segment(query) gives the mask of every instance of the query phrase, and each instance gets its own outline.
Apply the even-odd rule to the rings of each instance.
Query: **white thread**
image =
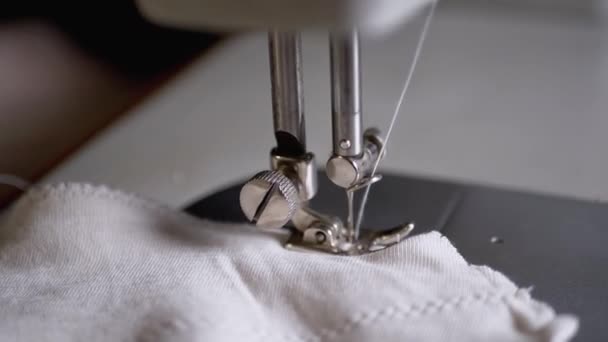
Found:
[[[9,174],[0,174],[0,185],[8,185],[16,188],[22,191],[26,191],[30,184],[29,182],[17,176]]]
[[[391,120],[385,139],[385,141],[378,155],[383,156],[387,146],[397,118],[399,114],[414,73],[426,36],[435,11],[438,0],[432,1],[432,4],[426,18],[420,35],[418,41],[412,62],[400,96]],[[372,184],[369,184],[365,189],[361,202],[355,227],[356,234],[359,232],[363,217],[364,211]],[[376,172],[382,158],[378,157],[374,164],[370,178],[373,178]]]

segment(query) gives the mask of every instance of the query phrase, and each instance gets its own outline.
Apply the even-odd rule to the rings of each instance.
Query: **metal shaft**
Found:
[[[349,157],[359,156],[362,152],[362,123],[361,100],[360,50],[358,32],[354,31],[334,33],[330,35],[331,92],[332,98],[333,153],[338,156]]]
[[[301,46],[299,32],[288,32],[270,31],[269,36],[269,48],[272,94],[273,117],[275,133],[278,145],[277,149],[280,154],[292,156],[300,155],[305,152],[305,123],[303,103],[301,66]]]

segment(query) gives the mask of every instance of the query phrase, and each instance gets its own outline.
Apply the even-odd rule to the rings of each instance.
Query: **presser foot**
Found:
[[[294,223],[297,227],[292,229],[292,233],[284,246],[290,250],[304,252],[324,252],[329,254],[351,256],[362,255],[379,251],[399,243],[406,239],[415,227],[414,223],[408,223],[386,230],[362,230],[357,239],[354,239],[350,231],[344,227],[339,219],[322,215],[308,208],[304,208],[294,219]],[[302,227],[304,223],[307,228]]]

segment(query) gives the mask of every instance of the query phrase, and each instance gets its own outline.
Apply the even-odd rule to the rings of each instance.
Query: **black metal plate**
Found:
[[[416,233],[432,230],[442,230],[450,215],[455,208],[465,189],[459,185],[400,177],[388,175],[381,181],[373,185],[373,189],[370,193],[363,225],[370,228],[390,228],[409,221],[416,221]],[[237,222],[247,222],[239,207],[239,194],[242,183],[204,198],[188,206],[185,210],[196,216],[218,221]],[[314,208],[322,208],[323,213],[334,215],[345,218],[347,213],[346,202],[346,196],[344,190],[332,184],[325,176],[319,174],[319,192],[310,205]]]

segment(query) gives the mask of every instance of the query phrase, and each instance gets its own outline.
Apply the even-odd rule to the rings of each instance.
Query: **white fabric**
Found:
[[[0,341],[295,341],[567,341],[574,335],[578,325],[575,317],[556,315],[550,307],[531,299],[527,289],[519,289],[504,276],[486,267],[468,265],[446,238],[435,232],[413,237],[398,246],[374,254],[358,257],[345,257],[289,252],[280,245],[285,236],[262,233],[247,226],[229,225],[202,221],[125,193],[84,185],[59,185],[30,190],[2,219],[0,226]]]

